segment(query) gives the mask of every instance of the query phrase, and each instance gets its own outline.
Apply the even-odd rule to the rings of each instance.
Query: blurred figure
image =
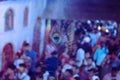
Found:
[[[64,74],[62,78],[60,79],[63,80],[75,80],[73,77],[73,73],[72,69],[67,69]]]
[[[60,57],[62,65],[67,64],[65,63],[69,63],[70,59],[69,55],[68,54],[68,48],[65,48],[65,50]]]
[[[23,64],[18,65],[21,67],[19,67],[18,80],[31,80],[29,75],[28,75],[26,70],[26,66],[27,65]]]
[[[50,38],[49,37],[48,44],[46,45],[45,54],[45,59],[50,58],[52,56],[51,53],[57,50],[56,46],[55,46]]]
[[[16,53],[16,57],[15,55],[16,59],[14,60],[14,64],[18,70],[19,67],[19,64],[24,63],[24,60],[22,55],[23,55],[21,51],[19,51]]]
[[[47,61],[45,61],[47,68],[48,73],[49,71],[50,76],[53,75],[51,76],[55,76],[56,71],[61,64],[61,60],[59,59],[56,51],[55,51],[51,53],[52,55],[53,56],[45,60]]]
[[[29,64],[30,62],[30,67],[28,71],[29,74],[32,80],[35,80],[35,74],[36,66],[35,68],[37,61],[37,54],[31,47],[27,42],[24,47],[24,54],[28,61],[28,59],[30,59],[29,62],[30,60]]]
[[[89,80],[100,80],[100,78],[98,76],[97,71],[93,68],[94,69],[90,69],[89,72]]]
[[[98,36],[96,31],[94,30],[93,29],[91,33],[89,33],[89,35],[91,39],[91,42],[93,48],[97,43],[99,36]]]
[[[3,76],[3,80],[16,80],[17,79],[16,76],[16,72],[15,74],[16,68],[13,64],[9,64],[8,67]]]
[[[120,80],[120,74],[118,74],[118,70],[117,67],[112,67],[112,69],[110,73],[106,74],[103,78],[103,80]]]
[[[92,54],[92,50],[91,41],[90,37],[86,36],[85,36],[81,44],[81,48],[85,51],[85,53],[89,52],[88,53]]]
[[[87,57],[84,61],[84,65],[86,66],[85,70],[86,68],[86,71],[88,71],[92,69],[95,69],[96,67],[95,63],[92,58],[93,57]]]
[[[103,62],[107,55],[109,51],[104,41],[103,43],[102,41],[101,46],[101,47],[97,49],[94,55],[94,59],[96,63],[96,65],[99,71],[99,75],[101,75],[102,66]]]
[[[79,77],[79,67],[77,65],[73,65],[72,67],[73,75],[74,79],[75,78]]]
[[[85,51],[81,48],[79,48],[76,55],[77,66],[81,67],[80,66],[82,65],[85,58]]]
[[[85,69],[85,66],[83,64],[80,68],[79,73],[80,80],[88,80],[88,74]]]
[[[41,66],[44,65],[39,63],[36,65],[36,75],[35,73],[36,77],[36,80],[43,80],[43,73],[44,73],[42,69],[45,69]]]

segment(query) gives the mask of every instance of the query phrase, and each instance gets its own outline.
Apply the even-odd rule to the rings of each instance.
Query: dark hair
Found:
[[[16,57],[17,56],[20,58],[23,54],[23,52],[21,51],[19,51],[16,53]]]
[[[118,67],[112,67],[112,69],[110,70],[114,71],[118,71]]]
[[[66,72],[71,73],[69,74],[73,75],[73,71],[71,69],[67,69]]]
[[[76,65],[71,65],[77,69],[80,68]]]
[[[75,77],[75,80],[80,80],[80,77]]]
[[[29,43],[25,43],[24,46],[26,47],[30,46]]]
[[[40,72],[35,72],[35,75],[40,78],[44,77],[43,76]]]
[[[51,54],[52,56],[57,55],[57,51],[53,51]]]
[[[43,66],[39,63],[37,63],[36,66],[36,68]]]
[[[8,65],[8,68],[14,70],[16,69],[15,65],[11,63],[11,64]]]
[[[25,69],[26,65],[23,63],[19,64],[20,67],[24,67]]]

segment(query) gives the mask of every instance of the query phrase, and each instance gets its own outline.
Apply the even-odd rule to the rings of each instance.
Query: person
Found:
[[[62,78],[60,79],[63,80],[75,80],[73,77],[73,73],[72,69],[67,69],[64,74]]]
[[[16,54],[16,59],[14,60],[14,64],[18,70],[19,67],[19,64],[24,63],[24,59],[22,57],[22,52],[20,51],[19,50]]]
[[[107,55],[109,51],[104,41],[103,43],[102,41],[101,46],[101,47],[97,49],[94,55],[94,57],[93,57],[96,62],[97,67],[98,66],[101,66],[103,61]]]
[[[8,66],[7,70],[6,70],[4,74],[3,72],[3,80],[16,80],[16,73],[15,75],[16,68],[14,64],[10,63]]]
[[[98,76],[96,69],[92,68],[94,69],[90,69],[89,72],[89,80],[100,80],[100,78]]]
[[[21,67],[19,67],[18,80],[30,80],[30,76],[27,74],[26,69],[26,65],[23,63],[19,65]]]
[[[79,76],[81,79],[79,80],[88,80],[89,77],[88,74],[85,69],[85,65],[82,65],[79,70]]]
[[[57,50],[56,46],[54,45],[51,39],[52,38],[49,38],[48,43],[46,46],[45,53],[45,59],[50,58],[52,56],[51,53]]]
[[[73,78],[75,78],[79,77],[79,73],[78,75],[79,71],[79,67],[77,65],[73,65],[72,68],[73,74]]]
[[[93,58],[96,63],[96,65],[99,71],[99,75],[101,76],[102,66],[105,59],[109,51],[107,47],[105,42],[101,42],[101,47],[97,49],[93,57]],[[100,78],[101,78],[101,77],[100,76]]]
[[[96,68],[95,62],[92,60],[92,57],[87,57],[84,61],[84,65],[87,67],[85,68],[86,70],[87,71],[91,69]]]
[[[86,53],[90,53],[91,55],[92,51],[91,40],[92,39],[88,36],[85,36],[82,42],[81,41],[81,46],[80,46],[85,52]]]
[[[95,30],[92,30],[91,34],[90,32],[89,35],[91,39],[91,44],[93,48],[97,43],[99,37],[96,32]]]
[[[118,74],[118,70],[116,66],[112,66],[111,72],[105,75],[102,80],[120,80],[120,74]]]
[[[80,66],[82,65],[85,58],[85,51],[81,48],[79,48],[76,55],[77,66],[81,67]]]
[[[26,43],[24,49],[24,56],[28,59],[29,59],[30,66],[28,72],[32,80],[33,79],[34,80],[35,78],[35,74],[36,66],[35,68],[37,61],[37,53],[33,50],[32,49],[30,45],[28,44],[30,43]]]
[[[55,77],[54,76],[50,76],[49,75],[48,80],[55,80]]]
[[[35,73],[36,77],[36,80],[42,80],[43,75],[42,72],[42,65],[38,63],[36,66],[36,75]]]
[[[68,48],[66,47],[64,51],[61,55],[60,57],[62,65],[63,65],[67,63],[69,63],[70,59],[69,55],[68,54]]]
[[[55,51],[51,53],[52,55],[53,56],[49,58],[45,61],[47,68],[48,73],[49,71],[50,76],[55,76],[55,73],[58,68],[61,64],[61,60],[58,58],[56,57],[58,56],[56,51]]]

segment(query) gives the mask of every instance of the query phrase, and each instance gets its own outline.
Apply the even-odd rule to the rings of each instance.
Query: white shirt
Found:
[[[48,80],[49,74],[49,72],[47,70],[43,75],[43,80]]]
[[[77,63],[78,66],[81,66],[83,61],[85,58],[85,51],[81,48],[79,49],[78,49],[76,57],[76,60],[80,62]]]
[[[14,64],[18,70],[20,64],[24,63],[24,60],[22,59],[16,59],[14,62]]]
[[[69,64],[65,64],[62,69],[63,74],[67,69],[72,69],[72,66]]]
[[[30,78],[25,71],[24,73],[20,74],[19,72],[18,76],[19,80],[30,80]]]

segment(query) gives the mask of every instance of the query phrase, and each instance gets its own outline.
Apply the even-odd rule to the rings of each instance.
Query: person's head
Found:
[[[37,72],[35,74],[36,80],[42,80],[43,77],[42,74],[41,74]]]
[[[25,71],[26,65],[23,63],[19,65],[19,69],[20,73],[23,73]]]
[[[88,57],[87,59],[88,65],[91,65],[93,61],[91,57]]]
[[[30,51],[31,49],[30,44],[29,43],[25,43],[24,46],[24,51]]]
[[[86,52],[85,57],[87,60],[90,56],[91,57],[89,52]]]
[[[89,77],[92,77],[95,73],[95,69],[93,68],[88,70],[89,72]]]
[[[51,54],[53,57],[57,57],[57,51],[53,51]]]
[[[79,68],[79,72],[85,72],[85,65],[83,65]]]
[[[21,50],[19,50],[16,54],[16,58],[20,58],[22,55],[23,54]]]
[[[91,41],[90,37],[86,36],[85,38],[84,36],[83,42],[86,43],[90,43]]]
[[[11,64],[8,65],[7,73],[10,74],[14,73],[14,72],[16,69],[15,65],[11,63]]]
[[[77,65],[73,65],[72,68],[74,74],[78,73],[79,72],[78,68],[79,69]]]
[[[67,77],[71,77],[73,74],[73,73],[72,69],[67,69],[64,74],[66,78]]]
[[[112,67],[111,72],[111,76],[114,77],[116,76],[118,71],[117,67]]]
[[[101,48],[105,48],[106,47],[106,43],[105,42],[101,42]]]

